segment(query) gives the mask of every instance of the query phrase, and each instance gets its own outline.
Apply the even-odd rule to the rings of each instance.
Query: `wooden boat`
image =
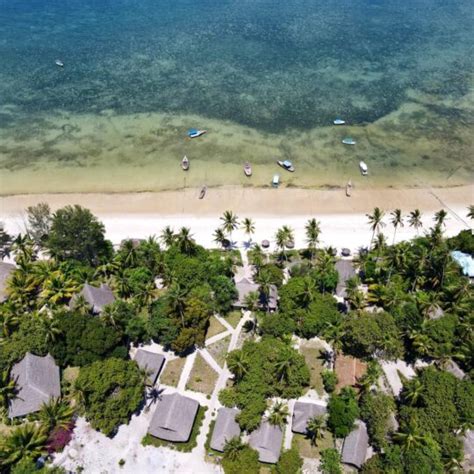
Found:
[[[344,144],[349,145],[355,145],[357,143],[354,139],[350,137],[347,137],[342,140],[343,145]]]
[[[294,166],[293,166],[291,161],[287,160],[283,161],[278,160],[277,162],[279,166],[290,172],[294,172],[295,170]]]
[[[333,122],[334,125],[343,125],[347,123],[343,120],[339,118],[336,118]]]
[[[361,173],[363,176],[367,176],[368,174],[368,169],[367,165],[364,161],[360,161],[359,166]]]
[[[352,190],[352,184],[351,180],[349,180],[346,185],[346,196],[349,197],[351,196]]]
[[[188,156],[184,156],[184,157],[181,162],[181,166],[184,171],[187,171],[189,169],[190,163],[188,158],[186,157]]]
[[[244,174],[248,177],[250,177],[252,174],[252,170],[251,166],[249,162],[246,162],[244,165]]]
[[[57,59],[56,58],[55,63],[57,66],[62,68],[63,66],[64,68],[64,64],[61,60]]]
[[[280,176],[277,174],[276,173],[273,177],[272,182],[272,187],[277,188],[279,186],[280,180]]]
[[[201,136],[208,132],[206,131],[208,130],[200,130],[192,128],[188,130],[188,137],[191,138],[196,138]]]
[[[203,199],[205,197],[207,190],[207,186],[203,186],[200,191],[199,198],[199,199]]]

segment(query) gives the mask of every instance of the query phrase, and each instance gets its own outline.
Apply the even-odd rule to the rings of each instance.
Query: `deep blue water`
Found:
[[[0,115],[0,126],[16,126],[11,122],[59,109],[77,113],[111,109],[120,114],[150,111],[156,112],[191,113],[235,122],[271,132],[292,128],[305,129],[327,123],[342,112],[356,123],[370,122],[396,109],[406,99],[408,90],[429,94],[436,100],[459,99],[472,88],[473,0],[112,0],[0,0],[0,96],[2,105],[15,105],[18,113]],[[65,63],[64,70],[53,65],[57,57]],[[455,114],[455,110],[441,109],[440,113]]]

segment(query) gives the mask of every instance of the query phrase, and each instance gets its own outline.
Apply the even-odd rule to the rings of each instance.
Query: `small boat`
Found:
[[[186,157],[188,156],[184,156],[181,162],[181,166],[184,171],[187,171],[189,169],[190,163],[188,158]]]
[[[360,161],[359,166],[361,173],[363,176],[367,176],[368,174],[368,169],[367,165],[364,161]]]
[[[64,64],[61,60],[57,59],[56,58],[55,63],[57,66],[62,68],[63,66],[64,68]]]
[[[290,172],[294,172],[295,170],[294,166],[293,166],[291,161],[287,160],[283,161],[278,160],[277,162],[279,166]]]
[[[343,125],[347,123],[343,120],[339,118],[336,118],[333,122],[334,125]]]
[[[356,141],[354,139],[350,137],[347,137],[342,140],[343,145],[344,144],[349,145],[355,145],[356,143]]]
[[[273,177],[272,182],[272,187],[277,188],[279,186],[280,182],[280,176],[277,174],[276,173]]]
[[[199,199],[203,199],[205,197],[207,190],[207,186],[203,186],[200,191],[199,198]]]
[[[244,174],[248,177],[250,177],[252,174],[252,170],[251,166],[249,162],[246,162],[244,165]]]
[[[349,197],[351,196],[352,190],[352,184],[351,180],[349,180],[346,185],[346,196]]]
[[[189,138],[196,138],[201,136],[208,132],[206,131],[208,130],[199,130],[194,128],[190,128],[187,133]]]

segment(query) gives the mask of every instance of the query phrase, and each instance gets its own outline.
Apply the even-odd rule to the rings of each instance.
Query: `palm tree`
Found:
[[[427,439],[426,435],[421,434],[416,425],[412,423],[407,426],[405,431],[398,432],[393,435],[393,439],[399,443],[401,447],[402,451],[406,452],[421,446],[427,443]]]
[[[387,246],[386,236],[382,233],[378,233],[376,238],[374,242],[373,243],[373,248],[376,252],[377,250],[377,255],[380,255]]]
[[[264,302],[267,312],[271,311],[270,310],[270,295],[273,283],[273,279],[271,274],[267,271],[263,271],[258,272],[254,279],[257,284],[259,285],[259,289],[260,293],[263,297]]]
[[[372,236],[370,242],[370,244],[372,244],[376,232],[379,233],[380,229],[386,225],[383,222],[384,213],[379,207],[375,207],[372,214],[368,214],[366,215],[368,219],[372,232]]]
[[[240,453],[245,446],[239,437],[234,437],[227,441],[224,447],[224,458],[234,461],[238,458]]]
[[[166,226],[162,231],[160,235],[160,239],[163,244],[168,248],[172,246],[175,241],[176,236],[175,235],[174,231],[170,226]]]
[[[122,266],[128,268],[134,268],[137,264],[138,258],[138,254],[137,250],[136,245],[132,239],[127,239],[121,245],[120,252],[121,262]]]
[[[370,361],[368,364],[366,373],[358,379],[357,384],[360,389],[360,393],[364,394],[369,392],[373,386],[378,386],[378,381],[382,374],[382,369],[377,361]]]
[[[54,345],[58,338],[62,333],[59,324],[58,319],[54,317],[45,316],[43,320],[44,327],[45,333],[45,342],[48,347]]]
[[[260,297],[258,292],[256,291],[252,291],[245,296],[244,301],[245,307],[251,312],[255,312],[258,308]]]
[[[422,227],[422,223],[421,219],[422,215],[419,209],[415,209],[415,210],[410,212],[408,219],[410,227],[414,227],[417,233],[417,236],[419,233],[419,229]]]
[[[298,295],[302,305],[305,308],[307,308],[315,298],[316,290],[315,284],[312,278],[305,276],[302,281],[303,284],[301,293]]]
[[[148,391],[146,395],[146,399],[149,400],[147,407],[148,410],[150,408],[152,404],[156,404],[157,402],[158,401],[162,399],[162,394],[164,390],[154,386]]]
[[[184,328],[184,312],[185,308],[186,290],[182,289],[178,282],[171,285],[166,294],[168,301],[173,312],[177,314],[181,319],[182,325]]]
[[[3,370],[0,374],[0,407],[4,408],[5,410],[9,410],[10,402],[17,396],[17,391],[16,380],[12,378],[9,370]]]
[[[407,401],[410,406],[416,406],[422,395],[424,390],[424,388],[421,382],[418,377],[416,377],[408,382],[404,388],[403,394],[403,398]]]
[[[294,356],[292,348],[289,346],[285,346],[280,352],[275,363],[275,374],[281,383],[284,381],[288,382],[292,372],[293,368],[293,356]]]
[[[90,304],[88,302],[83,295],[77,295],[73,300],[72,305],[72,309],[76,312],[82,315],[86,315],[91,313],[92,309]]]
[[[60,398],[53,398],[47,403],[43,404],[39,412],[35,415],[35,419],[41,422],[41,425],[45,428],[47,432],[51,432],[55,427],[68,428],[74,414],[74,409],[70,406],[68,402]]]
[[[437,226],[440,226],[445,225],[445,220],[448,214],[447,213],[444,209],[442,209],[437,212],[436,212],[434,216],[434,220]]]
[[[63,304],[71,298],[78,290],[78,286],[76,282],[71,279],[66,277],[60,270],[58,270],[51,273],[48,279],[43,283],[41,292],[39,296],[43,301],[45,303],[53,305],[59,305]]]
[[[242,379],[248,371],[249,367],[249,361],[246,356],[244,352],[240,351],[233,351],[227,355],[227,364],[229,369],[234,375],[236,381],[242,380]]]
[[[395,243],[396,234],[397,230],[398,227],[402,227],[404,226],[402,213],[401,209],[395,209],[391,214],[391,223],[394,227],[394,231],[392,245],[396,244]]]
[[[215,242],[223,247],[228,241],[222,228],[221,229],[220,227],[216,229],[213,235],[214,237],[214,242]]]
[[[306,241],[310,250],[311,258],[311,262],[313,262],[314,254],[319,240],[319,236],[321,232],[320,224],[315,218],[311,218],[307,223],[305,227],[306,237]]]
[[[474,219],[474,205],[470,205],[468,208],[468,212],[467,217],[472,220]]]
[[[224,221],[222,226],[224,231],[228,234],[229,234],[231,242],[232,244],[232,232],[237,229],[239,224],[237,215],[236,215],[231,211],[226,210],[220,220]]]
[[[273,406],[268,417],[268,422],[272,425],[277,426],[281,428],[285,425],[287,421],[287,417],[289,416],[289,411],[287,405],[281,402],[276,402]]]
[[[250,243],[252,239],[251,235],[255,233],[255,226],[253,220],[250,218],[244,218],[242,222],[242,227],[245,233],[249,238],[248,242]]]
[[[7,307],[7,303],[3,303],[5,304],[0,308],[0,338],[8,338],[18,327],[20,322],[20,318],[16,314],[16,312],[13,305]]]
[[[293,230],[289,227],[285,225],[278,229],[275,238],[277,246],[282,252],[286,261],[286,248],[289,242],[294,242]]]
[[[323,438],[325,425],[325,420],[324,416],[314,416],[308,420],[306,428],[308,438],[310,439],[312,445],[315,446],[317,445],[317,441]]]
[[[44,450],[48,437],[42,426],[31,423],[27,423],[17,427],[0,441],[0,467],[7,468],[14,465],[23,458],[29,457],[35,460],[44,453]]]
[[[190,232],[190,229],[186,227],[182,227],[176,236],[176,240],[179,246],[181,252],[189,255],[193,253],[196,245],[194,240]]]

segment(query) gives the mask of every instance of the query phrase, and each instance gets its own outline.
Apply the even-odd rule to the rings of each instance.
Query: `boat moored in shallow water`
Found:
[[[281,161],[282,160],[277,160],[278,165],[290,172],[294,172],[295,170],[294,166],[293,166],[291,161],[287,160]]]
[[[280,176],[277,174],[276,173],[273,177],[272,182],[272,187],[277,188],[279,186],[280,182]]]
[[[186,157],[188,156],[184,156],[181,162],[181,166],[184,171],[187,171],[189,169],[190,163],[188,158]]]
[[[367,165],[364,161],[360,161],[359,166],[361,173],[363,176],[367,176],[368,174],[368,169]]]
[[[188,137],[191,138],[196,138],[201,136],[208,132],[206,131],[208,130],[201,130],[193,128],[192,128],[188,130]]]
[[[336,118],[333,122],[334,125],[343,125],[347,123],[343,120],[339,118]]]
[[[246,162],[244,165],[244,174],[248,177],[250,177],[252,174],[252,170],[251,166],[249,162]]]
[[[62,68],[63,66],[64,68],[64,64],[61,60],[57,59],[56,58],[55,63],[57,66]]]
[[[350,137],[347,137],[342,140],[342,142],[343,144],[348,145],[355,145],[357,143],[354,139]]]

